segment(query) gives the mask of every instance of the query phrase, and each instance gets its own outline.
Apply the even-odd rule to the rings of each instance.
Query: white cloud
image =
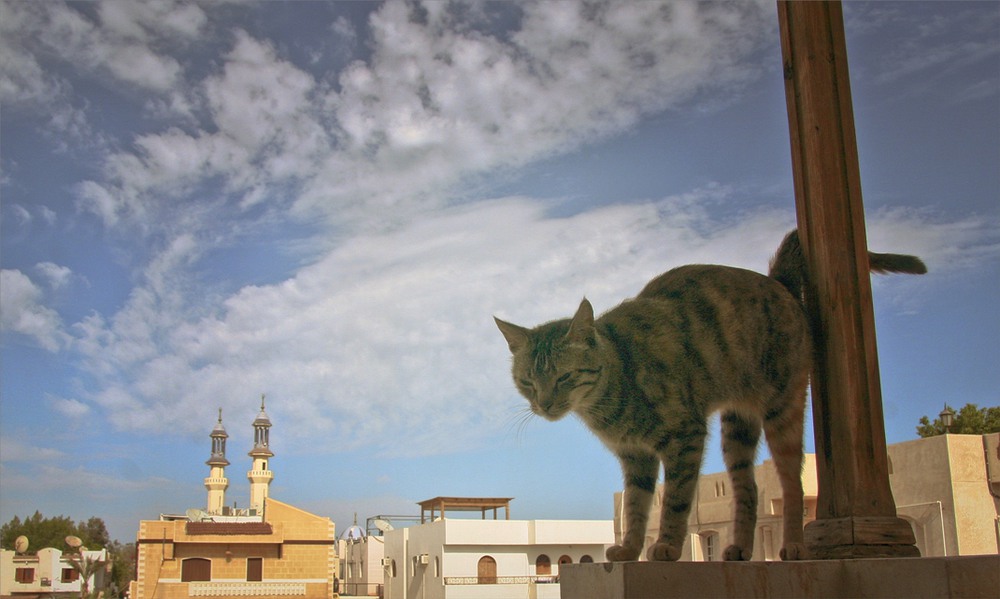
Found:
[[[0,461],[7,463],[22,462],[29,462],[60,459],[66,455],[61,451],[53,448],[37,446],[32,444],[27,444],[21,441],[5,435],[0,438]]]
[[[62,323],[58,313],[42,304],[43,294],[27,275],[16,269],[5,269],[0,272],[0,330],[23,334],[32,338],[46,350],[54,352],[60,348],[65,335],[62,329]]]
[[[58,265],[51,262],[44,262],[36,264],[35,268],[47,282],[50,288],[57,289],[64,287],[71,281],[73,274],[71,269],[67,267]]]
[[[90,413],[91,409],[89,405],[79,400],[71,398],[65,398],[53,396],[49,396],[48,401],[51,408],[62,415],[72,420],[78,419]]]
[[[41,43],[47,48],[58,53],[63,59],[86,68],[107,72],[121,81],[154,91],[166,91],[179,81],[181,66],[174,58],[156,53],[148,44],[149,40],[143,37],[123,36],[112,27],[105,27],[103,22],[95,23],[70,6],[62,4],[46,3],[46,13],[41,27],[36,34]]]
[[[426,20],[415,19],[405,4],[386,4],[371,18],[375,52],[369,62],[355,62],[339,76],[340,92],[327,97],[340,134],[338,147],[300,197],[297,208],[360,218],[389,210],[400,218],[422,206],[439,206],[456,183],[489,170],[515,167],[630,127],[641,116],[683,102],[705,87],[724,88],[756,74],[755,67],[734,68],[735,60],[754,50],[769,30],[769,15],[761,4],[633,3],[599,7],[572,2],[544,2],[525,6],[520,29],[506,38],[465,26],[446,10],[432,11]]]
[[[631,126],[640,117],[686,100],[704,88],[727,88],[758,74],[755,66],[735,68],[736,61],[756,49],[773,27],[766,4],[633,3],[595,9],[571,2],[526,5],[518,30],[501,35],[438,5],[428,5],[425,19],[412,18],[422,9],[398,3],[383,4],[370,18],[373,51],[370,60],[353,62],[339,77],[335,87],[317,85],[312,76],[283,57],[269,44],[239,29],[220,69],[195,86],[203,90],[211,124],[198,130],[170,129],[137,137],[132,149],[111,154],[105,163],[106,181],[91,181],[80,187],[81,206],[101,216],[109,227],[138,219],[141,230],[176,225],[163,197],[185,195],[212,178],[222,177],[224,194],[234,194],[242,210],[266,201],[273,210],[293,203],[300,217],[326,216],[339,224],[392,214],[397,224],[423,209],[447,204],[458,182],[557,153]],[[114,26],[138,35],[134,17]],[[161,110],[178,98],[158,101],[151,109]],[[334,31],[351,31],[341,19]],[[143,68],[151,76],[168,68]],[[217,208],[232,209],[223,201]]]
[[[212,305],[211,313],[191,311],[184,299],[170,295],[188,250],[181,242],[174,259],[163,258],[162,278],[150,275],[111,323],[90,318],[78,344],[104,382],[92,399],[106,409],[116,426],[133,430],[197,431],[220,403],[228,412],[267,392],[269,414],[295,435],[286,444],[307,443],[315,453],[370,445],[383,454],[427,454],[477,446],[499,433],[521,405],[508,379],[506,347],[492,321],[493,314],[527,326],[570,315],[585,294],[600,312],[635,294],[654,275],[683,263],[725,263],[762,271],[784,233],[793,226],[792,213],[765,208],[740,212],[739,221],[719,221],[705,205],[731,205],[734,193],[723,186],[710,187],[657,201],[603,207],[564,217],[550,216],[544,203],[527,198],[504,198],[446,209],[391,230],[351,236],[290,278],[274,285],[248,286]],[[977,221],[940,222],[925,214],[889,212],[872,216],[870,228],[873,250],[921,254],[934,268],[952,269],[996,255],[995,226]]]
[[[196,4],[167,0],[145,2],[128,2],[106,1],[98,3],[98,12],[103,26],[121,38],[143,40],[153,35],[160,35],[182,40],[196,38],[207,23],[207,14]]]
[[[529,323],[569,314],[585,293],[604,310],[637,291],[647,279],[672,265],[707,257],[763,268],[789,219],[769,212],[753,215],[738,227],[717,228],[710,236],[693,232],[691,224],[704,224],[699,198],[721,193],[714,188],[695,196],[627,206],[614,206],[566,218],[549,218],[538,201],[510,198],[453,209],[391,232],[354,237],[280,285],[246,287],[224,301],[216,315],[191,319],[163,307],[150,287],[136,293],[111,326],[93,322],[84,351],[108,374],[106,390],[95,397],[120,427],[157,430],[166,427],[183,430],[201,420],[189,417],[222,403],[224,408],[266,391],[272,416],[309,439],[313,450],[374,444],[383,452],[402,451],[397,441],[406,438],[406,453],[436,453],[478,443],[518,406],[507,380],[505,347],[491,320],[493,314]],[[760,247],[747,248],[747,240],[767,239]],[[328,447],[317,447],[315,439],[328,439]]]

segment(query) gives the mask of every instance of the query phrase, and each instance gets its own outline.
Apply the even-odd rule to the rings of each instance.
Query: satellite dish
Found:
[[[79,537],[72,535],[65,537],[65,541],[68,546],[75,549],[79,549],[82,545],[82,541]]]
[[[192,522],[199,522],[204,521],[210,519],[209,514],[203,510],[196,508],[189,508],[185,513],[188,520]]]
[[[393,527],[389,521],[379,518],[378,518],[373,521],[374,526],[380,531],[384,533],[388,531],[393,530]]]
[[[29,545],[29,541],[27,537],[23,535],[16,537],[15,544],[15,549],[16,553],[21,554],[25,553],[27,550]]]

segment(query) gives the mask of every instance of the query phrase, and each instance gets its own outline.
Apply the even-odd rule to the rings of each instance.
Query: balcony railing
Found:
[[[444,585],[474,585],[485,584],[520,585],[532,583],[539,584],[553,584],[559,582],[559,577],[554,575],[545,575],[541,576],[514,576],[480,577],[473,576],[467,577],[444,577]]]
[[[299,582],[189,582],[189,596],[196,597],[243,596],[271,597],[288,596],[306,596],[306,584]]]

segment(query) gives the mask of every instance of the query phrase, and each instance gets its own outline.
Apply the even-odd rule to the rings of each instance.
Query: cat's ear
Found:
[[[596,331],[594,325],[594,317],[593,308],[588,300],[584,298],[572,320],[566,337],[571,341],[583,342],[590,346],[596,345]]]
[[[529,330],[517,325],[503,321],[498,318],[493,317],[499,329],[507,341],[511,353],[515,353],[527,345],[529,336]]]

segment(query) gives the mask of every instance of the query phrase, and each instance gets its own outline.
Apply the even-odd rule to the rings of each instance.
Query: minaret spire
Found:
[[[251,470],[247,473],[250,484],[250,507],[257,510],[257,514],[263,514],[265,500],[268,495],[269,486],[274,474],[268,468],[268,459],[274,455],[269,446],[269,430],[272,424],[265,411],[265,395],[261,394],[261,410],[253,422],[254,434],[254,445],[248,455],[253,458]]]
[[[225,446],[228,436],[222,423],[222,409],[220,406],[218,414],[218,420],[216,425],[210,433],[211,443],[211,450],[210,457],[205,463],[210,466],[209,476],[203,480],[208,493],[207,513],[221,513],[225,501],[225,492],[228,486],[228,480],[225,476],[224,468],[230,464],[225,455]]]

